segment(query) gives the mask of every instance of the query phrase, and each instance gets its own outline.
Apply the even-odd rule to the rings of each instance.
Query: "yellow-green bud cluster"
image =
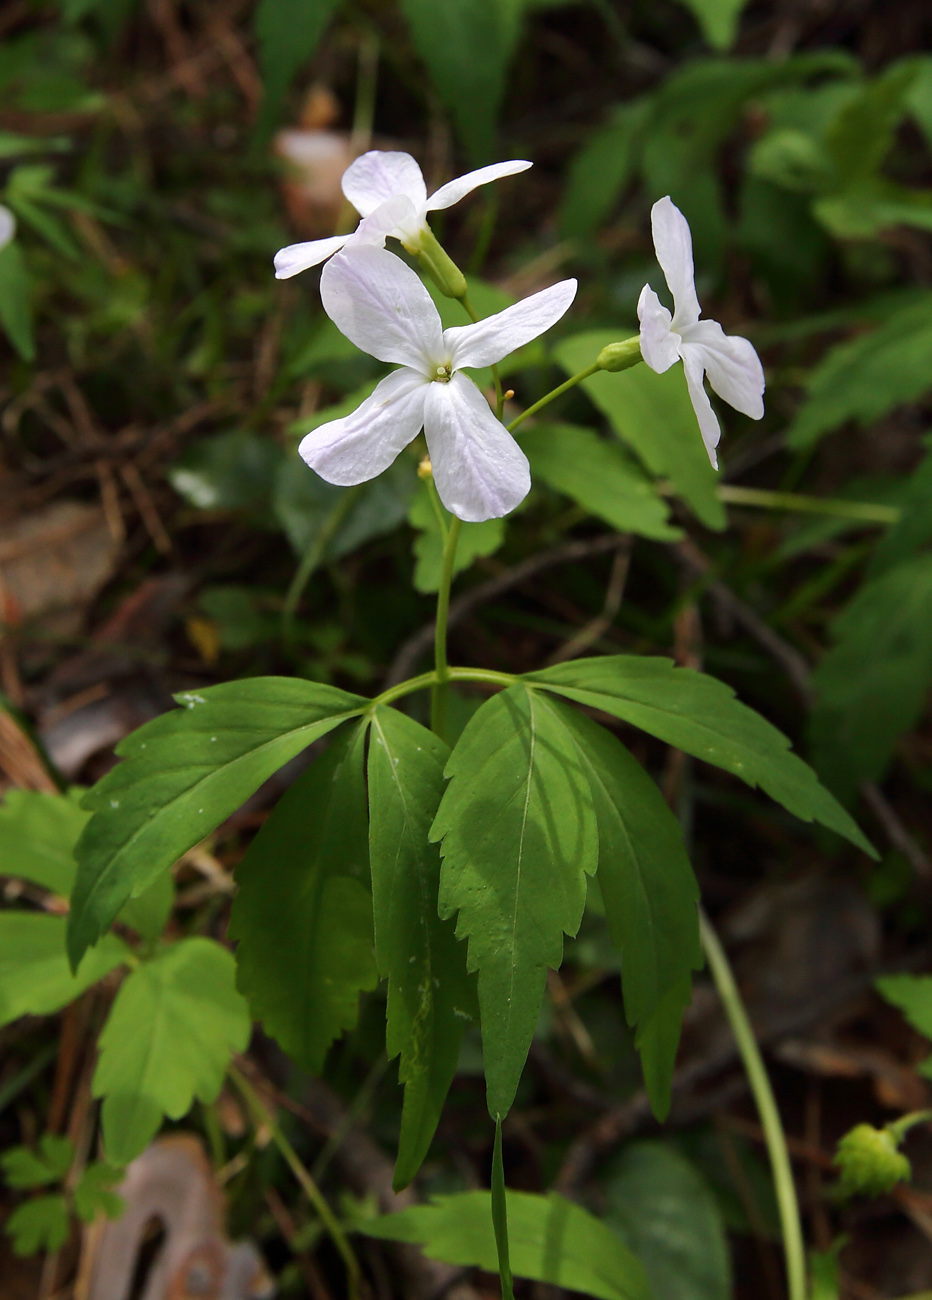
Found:
[[[839,1142],[833,1163],[840,1171],[839,1191],[846,1196],[861,1194],[871,1196],[877,1196],[890,1192],[898,1183],[911,1179],[910,1161],[897,1148],[898,1136],[887,1128],[879,1129],[865,1123],[854,1126]]]

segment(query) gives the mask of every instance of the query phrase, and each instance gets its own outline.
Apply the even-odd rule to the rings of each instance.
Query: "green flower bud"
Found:
[[[858,1124],[840,1140],[833,1162],[840,1171],[839,1191],[848,1196],[858,1194],[878,1196],[891,1191],[898,1183],[909,1180],[911,1176],[910,1161],[897,1149],[897,1136],[887,1128],[877,1129],[867,1123]]]
[[[636,364],[642,360],[639,337],[635,336],[626,340],[610,344],[603,348],[596,359],[597,366],[601,369],[612,372],[622,371]]]
[[[441,292],[447,297],[460,299],[467,293],[467,282],[463,273],[456,265],[430,230],[426,227],[421,230],[418,247],[409,251],[416,252],[421,264],[434,281]]]

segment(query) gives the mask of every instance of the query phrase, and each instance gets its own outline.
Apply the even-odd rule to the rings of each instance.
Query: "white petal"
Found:
[[[404,368],[389,375],[379,383],[371,395],[349,416],[323,424],[306,435],[299,446],[299,453],[306,463],[328,482],[343,486],[357,484],[374,478],[389,466],[403,448],[417,436],[423,424],[425,398],[429,384],[421,375]]]
[[[12,212],[4,205],[0,204],[0,249],[13,239],[16,229],[16,221]]]
[[[716,321],[700,321],[683,332],[683,351],[696,349],[714,391],[734,408],[754,419],[760,419],[764,413],[763,396],[765,381],[762,365],[753,345],[743,337],[725,335],[721,326]]]
[[[530,161],[512,160],[486,166],[468,173],[443,185],[427,201],[425,210],[430,211],[448,208],[478,187],[498,179],[525,171],[533,165]]]
[[[576,279],[567,279],[535,294],[500,312],[474,324],[449,328],[444,333],[444,343],[449,349],[454,367],[481,367],[495,363],[544,332],[563,316],[573,301],[577,288]]]
[[[721,429],[704,386],[702,364],[695,349],[684,349],[683,361],[689,395],[698,421],[703,440],[713,468],[718,468],[716,449],[721,437]]]
[[[444,353],[439,313],[417,274],[394,254],[372,246],[356,246],[348,249],[330,261],[321,276],[321,299],[327,313],[344,335],[364,351],[381,360],[410,366],[427,376],[443,361]]]
[[[645,285],[639,297],[637,311],[640,324],[640,350],[645,363],[657,373],[665,373],[680,357],[680,336],[671,330],[672,316],[649,285]]]
[[[418,222],[417,213],[410,199],[403,195],[396,195],[378,206],[371,214],[361,220],[356,230],[347,243],[352,246],[367,245],[383,247],[387,236],[396,233],[401,236],[417,229]]]
[[[343,175],[342,182],[343,193],[364,218],[369,215],[381,204],[392,197],[400,195],[407,196],[417,211],[423,210],[426,200],[426,188],[421,170],[414,158],[403,152],[373,150],[364,154],[353,162]]]
[[[289,278],[323,262],[341,249],[352,236],[340,235],[323,239],[293,244],[278,251],[274,256],[275,277],[281,279]]]
[[[464,375],[455,373],[449,383],[431,383],[428,389],[424,415],[425,432],[435,481],[442,502],[455,515],[466,522],[479,522],[505,515],[521,502],[530,490],[530,471],[527,459],[515,441],[493,414],[480,390]]]
[[[651,213],[652,232],[656,255],[674,299],[673,329],[677,332],[683,332],[681,328],[698,320],[700,311],[695,289],[691,232],[687,220],[667,195],[653,205]]]

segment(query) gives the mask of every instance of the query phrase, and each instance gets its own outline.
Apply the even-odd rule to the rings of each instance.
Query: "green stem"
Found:
[[[501,1116],[496,1116],[491,1181],[491,1210],[498,1257],[502,1300],[514,1300],[513,1291],[513,1278],[510,1262],[507,1215],[507,1206],[503,1165]]]
[[[432,473],[427,476],[428,492],[441,535],[442,545],[446,544],[449,528],[447,515],[440,499]]]
[[[236,1066],[231,1064],[229,1068],[229,1074],[246,1101],[256,1120],[267,1129],[285,1161],[327,1230],[344,1263],[347,1274],[347,1290],[348,1300],[360,1300],[361,1290],[361,1274],[359,1265],[345,1232],[310,1174],[285,1136],[274,1117],[245,1076]]]
[[[719,499],[726,503],[825,515],[878,524],[894,524],[901,518],[901,512],[897,507],[827,498],[819,498],[798,494],[724,484],[716,488]]]
[[[288,646],[294,643],[294,617],[303,592],[310,578],[321,562],[332,539],[343,523],[356,500],[362,485],[347,489],[325,519],[320,529],[312,539],[303,555],[285,596],[282,608],[282,638]]]
[[[922,1123],[932,1121],[932,1110],[923,1110],[912,1112],[885,1126],[887,1130],[893,1137],[897,1145],[901,1143],[907,1132],[913,1127]]]
[[[496,416],[501,421],[504,405],[504,394],[499,372],[497,365],[492,365],[491,369],[496,393]],[[477,324],[480,319],[468,298],[468,294],[464,292],[459,300],[472,321]]]
[[[516,427],[543,407],[585,379],[598,372],[602,367],[594,363],[594,364],[563,382],[519,415],[506,426],[509,432],[513,432]]]
[[[449,672],[447,657],[447,633],[450,593],[456,554],[462,523],[458,517],[452,516],[444,545],[440,583],[438,592],[435,631],[435,681],[432,688],[431,705],[431,728],[441,739],[445,738]]]
[[[700,910],[700,929],[703,949],[720,998],[731,1027],[754,1098],[765,1137],[780,1217],[787,1277],[789,1300],[807,1300],[806,1261],[798,1201],[786,1140],[773,1091],[756,1039],[726,955],[715,931],[705,914]]]
[[[474,668],[451,667],[447,669],[446,681],[462,681],[493,685],[505,690],[519,679],[516,675],[490,670]],[[422,689],[435,685],[439,680],[436,671],[431,671],[409,679],[390,688],[372,700],[371,707],[392,704],[396,700]]]

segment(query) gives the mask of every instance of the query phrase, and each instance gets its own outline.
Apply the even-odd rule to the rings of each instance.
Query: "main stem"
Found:
[[[449,673],[447,657],[447,630],[451,587],[457,547],[462,524],[458,517],[452,516],[444,544],[440,584],[438,592],[435,631],[435,667],[436,679],[432,687],[431,700],[431,728],[441,739],[445,739]]]
[[[726,955],[715,931],[705,914],[700,910],[700,930],[703,949],[722,1004],[730,1024],[755,1101],[766,1141],[780,1218],[786,1268],[789,1300],[807,1300],[806,1262],[799,1207],[786,1140],[775,1098],[761,1053]]]

